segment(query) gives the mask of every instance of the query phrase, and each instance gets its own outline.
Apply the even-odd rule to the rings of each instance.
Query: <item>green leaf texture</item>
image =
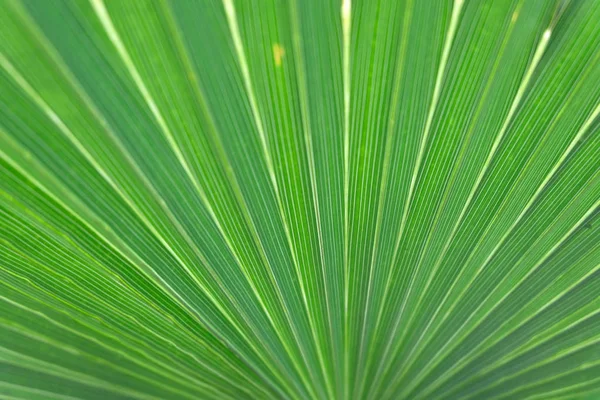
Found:
[[[0,0],[0,399],[600,399],[600,0]]]

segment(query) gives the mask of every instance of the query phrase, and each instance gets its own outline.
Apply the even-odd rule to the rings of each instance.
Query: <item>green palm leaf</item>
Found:
[[[0,28],[0,399],[500,399],[597,398],[600,383],[600,2],[594,0],[373,0],[1,0]]]

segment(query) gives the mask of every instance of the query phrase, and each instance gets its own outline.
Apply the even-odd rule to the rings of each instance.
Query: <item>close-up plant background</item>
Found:
[[[600,0],[0,0],[0,399],[600,399]]]

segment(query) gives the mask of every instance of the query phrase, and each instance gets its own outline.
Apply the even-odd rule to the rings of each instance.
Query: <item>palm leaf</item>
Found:
[[[600,386],[600,87],[600,2],[593,0],[426,0],[301,0],[1,0],[0,27],[0,399],[242,399],[499,399],[596,398]]]

